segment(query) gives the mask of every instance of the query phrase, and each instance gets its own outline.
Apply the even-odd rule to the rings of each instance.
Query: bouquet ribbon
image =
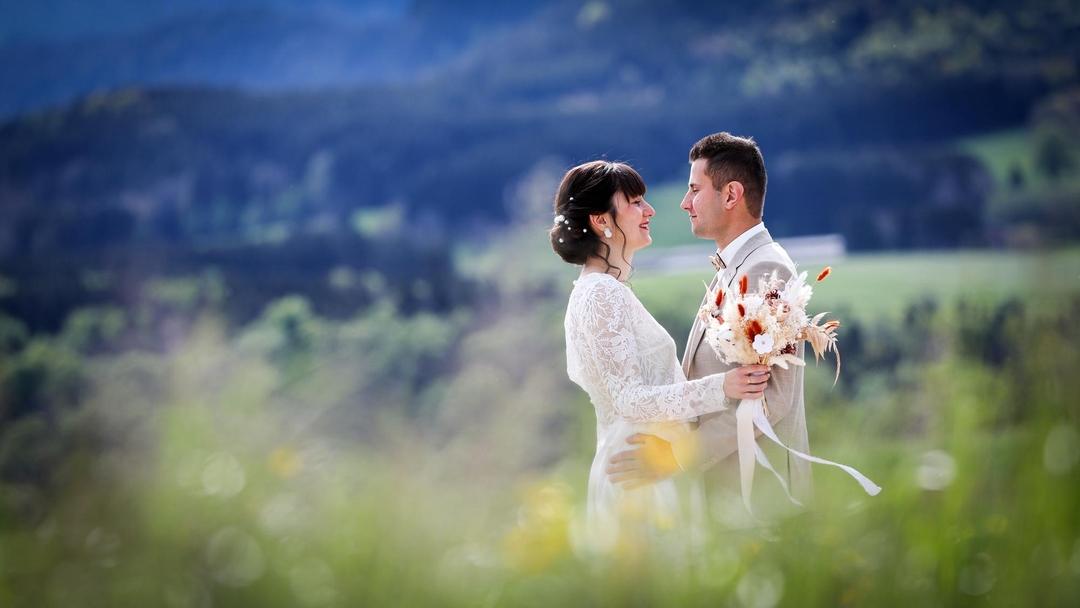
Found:
[[[764,404],[762,399],[743,399],[736,410],[736,420],[737,442],[742,499],[746,509],[753,515],[750,498],[752,491],[755,464],[755,460],[776,476],[788,497],[795,505],[803,506],[800,502],[792,496],[785,480],[773,467],[754,437],[754,427],[758,428],[765,436],[795,456],[810,462],[835,466],[846,472],[856,480],[869,495],[874,496],[881,492],[881,487],[854,468],[849,466],[806,454],[788,447],[777,436],[764,412]]]

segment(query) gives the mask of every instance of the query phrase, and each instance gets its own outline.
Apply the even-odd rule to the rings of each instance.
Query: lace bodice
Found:
[[[593,273],[578,279],[570,296],[564,325],[567,349],[567,369],[569,378],[587,392],[595,408],[599,424],[607,426],[619,419],[633,422],[678,421],[725,409],[722,373],[688,381],[677,359],[675,343],[671,337],[648,312],[628,287],[609,274]]]

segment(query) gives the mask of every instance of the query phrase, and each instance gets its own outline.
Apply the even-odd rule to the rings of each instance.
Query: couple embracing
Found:
[[[693,540],[707,522],[710,509],[703,490],[723,491],[737,470],[736,408],[741,400],[767,398],[769,422],[786,445],[806,454],[808,445],[803,399],[803,368],[772,369],[763,365],[732,366],[723,362],[703,340],[704,323],[696,318],[680,364],[673,339],[644,307],[627,284],[634,254],[651,243],[649,223],[656,210],[645,200],[646,184],[634,169],[623,163],[592,161],[568,170],[554,198],[555,223],[551,231],[552,248],[566,262],[583,267],[569,297],[565,323],[568,376],[588,393],[597,417],[597,447],[589,478],[584,540],[592,547],[607,547],[630,534]],[[782,247],[773,240],[762,221],[767,178],[763,157],[755,141],[723,132],[704,137],[691,148],[689,186],[680,206],[688,214],[693,235],[716,242],[717,253],[711,258],[716,271],[709,289],[729,289],[738,278],[748,275],[750,286],[773,274],[785,281],[796,275],[795,265]],[[809,463],[786,454],[787,462],[776,468],[794,497],[804,501],[812,494]],[[795,356],[803,357],[801,344]]]

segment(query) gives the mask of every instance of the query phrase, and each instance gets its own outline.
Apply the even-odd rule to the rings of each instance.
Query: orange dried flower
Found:
[[[818,282],[822,281],[831,274],[831,266],[826,266],[819,274],[817,277]]]
[[[724,299],[724,293],[722,289],[719,289],[716,297],[715,304],[718,307],[722,306]]]
[[[740,317],[744,317],[745,315],[745,310],[744,305],[740,303],[740,304],[737,305],[738,312]]]
[[[740,295],[745,295],[748,290],[748,275],[743,275],[740,280],[739,287]]]
[[[760,323],[760,322],[756,320],[752,320],[747,326],[746,332],[748,337],[750,341],[753,341],[757,335],[763,333],[763,328]]]

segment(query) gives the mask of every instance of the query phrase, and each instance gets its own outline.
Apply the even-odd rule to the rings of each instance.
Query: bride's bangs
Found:
[[[640,196],[644,196],[647,189],[645,182],[638,172],[629,165],[622,163],[612,163],[612,171],[615,183],[615,190],[622,193],[629,199]]]

